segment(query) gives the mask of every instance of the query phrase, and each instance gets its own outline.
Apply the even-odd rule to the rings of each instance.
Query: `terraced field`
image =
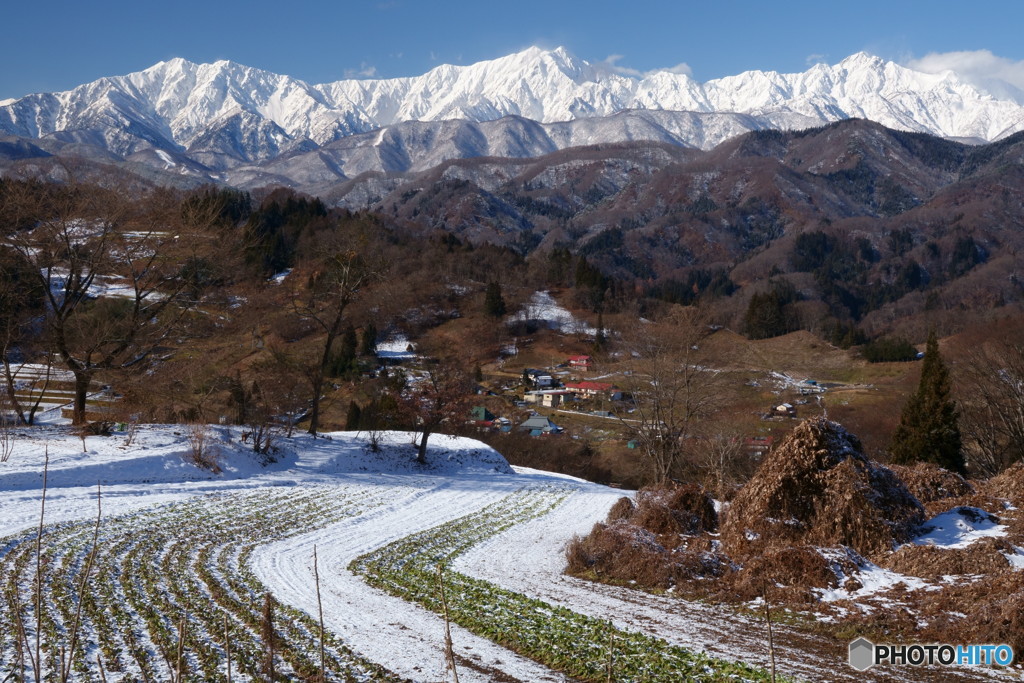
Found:
[[[58,680],[61,668],[70,668],[71,680],[218,681],[234,680],[267,680],[263,611],[268,588],[252,571],[252,554],[262,546],[287,543],[288,539],[327,533],[350,520],[357,521],[410,496],[443,495],[418,481],[409,488],[352,484],[275,487],[215,494],[103,519],[95,547],[91,520],[46,526],[39,548],[41,594],[36,592],[36,532],[29,531],[0,540],[3,593],[0,603],[0,661],[7,663],[1,672],[34,681],[33,657],[38,634],[43,679]],[[618,629],[606,621],[586,616],[453,571],[443,573],[451,620],[476,634],[535,661],[552,672],[586,680],[613,680],[764,679],[764,671],[699,655],[652,636]],[[372,587],[433,611],[441,610],[438,569],[482,541],[529,520],[540,518],[559,506],[573,487],[550,484],[513,487],[484,506],[473,499],[473,512],[383,544],[350,563],[350,570]],[[278,680],[319,680],[320,627],[315,615],[275,600],[275,667]],[[324,634],[327,679],[349,681],[404,680],[354,649],[328,628]],[[313,586],[310,557],[305,568],[294,568],[291,580]],[[77,620],[80,636],[70,645]],[[86,590],[78,594],[87,573]]]
[[[109,680],[227,680],[228,653],[236,676],[257,678],[262,670],[261,612],[267,590],[247,569],[247,559],[256,545],[298,534],[364,511],[380,503],[380,491],[356,486],[279,488],[201,497],[191,501],[103,520],[96,555],[81,602],[81,636],[72,652],[67,654],[79,604],[78,589],[89,564],[93,527],[88,521],[46,527],[41,544],[41,611],[36,609],[36,545],[34,532],[2,539],[3,598],[0,602],[0,661],[9,662],[26,677],[34,677],[32,661],[38,624],[43,674],[60,671],[62,657],[69,658],[77,680],[100,680],[101,669]],[[319,672],[319,626],[311,616],[280,604],[275,611],[277,671],[285,679],[314,680]],[[326,633],[327,668],[332,680],[396,680],[386,670],[361,658],[331,634]]]

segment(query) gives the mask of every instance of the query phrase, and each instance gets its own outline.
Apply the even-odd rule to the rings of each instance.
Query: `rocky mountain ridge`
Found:
[[[7,144],[35,145],[50,154],[79,155],[147,166],[155,172],[240,185],[281,183],[303,188],[311,174],[317,183],[342,181],[368,171],[399,172],[422,170],[448,159],[482,156],[532,157],[579,145],[648,140],[707,150],[743,132],[765,129],[804,129],[847,118],[866,118],[892,128],[980,142],[998,140],[1024,128],[1024,107],[1013,101],[994,98],[951,73],[924,74],[861,52],[833,65],[818,64],[798,74],[754,71],[701,83],[684,74],[661,71],[641,77],[623,76],[605,63],[588,63],[561,49],[530,48],[512,55],[467,66],[442,65],[418,77],[342,81],[319,85],[226,61],[200,65],[177,58],[129,75],[104,78],[66,92],[31,95],[0,105],[0,132],[10,136]]]

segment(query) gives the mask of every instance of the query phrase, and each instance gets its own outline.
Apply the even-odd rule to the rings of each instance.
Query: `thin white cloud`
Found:
[[[686,62],[682,62],[674,66],[664,69],[656,69],[655,71],[666,71],[675,74],[690,76],[692,76],[692,69]],[[647,73],[653,73],[652,71]]]
[[[805,59],[805,63],[807,67],[810,67],[820,63],[826,63],[827,56],[823,54],[815,53],[808,55]]]
[[[345,69],[344,74],[345,78],[372,78],[376,75],[377,71],[376,67],[365,62],[362,62],[359,69]]]
[[[692,70],[690,66],[684,62],[665,68],[658,68],[644,72],[630,67],[622,66],[618,64],[625,57],[620,54],[611,54],[604,59],[601,63],[607,68],[619,74],[634,77],[646,77],[661,72],[666,72],[688,76],[692,76]]]
[[[1016,61],[995,55],[990,50],[977,50],[975,51],[957,51],[941,53],[930,53],[920,58],[912,58],[904,60],[904,65],[912,69],[928,73],[939,73],[950,69],[968,83],[999,98],[1010,98],[1024,104],[1024,61]]]

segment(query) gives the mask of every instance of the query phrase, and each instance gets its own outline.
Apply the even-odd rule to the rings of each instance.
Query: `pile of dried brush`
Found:
[[[988,480],[983,487],[984,492],[994,497],[1007,499],[1018,508],[1024,507],[1024,462],[1018,462],[1008,468],[998,475]]]
[[[836,588],[857,589],[861,584],[852,585],[853,579],[849,578],[860,569],[864,561],[857,553],[848,548],[821,548],[813,546],[780,547],[769,548],[761,555],[750,558],[740,571],[729,574],[726,587],[734,598],[746,600],[767,596],[774,603],[800,604],[805,603],[816,604],[820,596],[813,589],[832,589]]]
[[[974,493],[974,487],[960,475],[945,469],[933,463],[920,462],[912,465],[887,465],[900,479],[907,487],[910,492],[923,504],[950,498],[956,498]]]
[[[1003,538],[986,537],[975,541],[965,548],[948,548],[929,545],[906,544],[881,561],[882,566],[904,575],[919,577],[939,582],[946,576],[983,575],[990,577],[1012,570],[1011,564],[1005,555],[1015,553],[1014,546]]]
[[[848,546],[865,556],[891,550],[895,544],[908,540],[924,519],[924,509],[893,472],[867,459],[857,438],[836,423],[816,417],[799,425],[784,442],[767,456],[756,473],[734,498],[722,523],[721,535],[725,550],[731,557],[743,560],[766,553],[772,547],[812,545],[825,547]]]
[[[605,523],[597,523],[588,536],[574,539],[567,549],[568,573],[611,582],[633,582],[645,588],[666,589],[686,581],[721,576],[732,568],[728,559],[716,551],[712,538],[708,533],[718,528],[718,518],[713,501],[705,489],[695,484],[646,487],[638,492],[635,500],[623,497],[612,506]]]

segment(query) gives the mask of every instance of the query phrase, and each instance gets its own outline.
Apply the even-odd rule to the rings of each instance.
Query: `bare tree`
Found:
[[[418,434],[417,451],[417,463],[426,464],[428,438],[444,426],[460,424],[466,420],[472,399],[473,380],[463,367],[454,360],[447,360],[432,366],[425,376],[410,379],[401,396],[400,404],[402,411]]]
[[[693,449],[687,455],[687,461],[698,471],[702,484],[713,493],[718,500],[728,500],[730,491],[736,486],[745,482],[753,472],[754,463],[745,451],[742,432],[718,420],[717,423],[707,424],[702,428],[702,435],[695,441]]]
[[[980,473],[989,476],[996,474],[1011,464],[1024,458],[1024,341],[1003,338],[990,340],[967,350],[955,367],[961,414],[960,422],[970,467]]]
[[[701,344],[710,333],[710,328],[704,315],[697,308],[681,308],[675,310],[660,322],[640,325],[630,334],[623,336],[622,347],[628,357],[624,388],[635,405],[635,410],[620,417],[621,424],[647,459],[657,482],[664,482],[672,476],[686,449],[692,447],[701,421],[711,416],[722,405],[720,373],[708,366],[708,354],[701,349]]]
[[[328,367],[334,351],[335,342],[344,330],[347,310],[362,290],[382,272],[383,265],[369,261],[358,248],[362,246],[357,238],[336,231],[331,242],[325,246],[303,290],[296,293],[293,303],[294,312],[301,318],[314,324],[324,335],[319,352],[305,362],[303,374],[309,385],[310,393],[309,434],[316,435],[319,429],[321,401]]]
[[[197,242],[180,221],[177,198],[161,190],[132,201],[121,191],[73,184],[51,193],[22,196],[21,207],[32,227],[13,231],[5,237],[22,258],[31,265],[44,299],[44,328],[46,343],[74,376],[74,424],[84,424],[87,392],[97,372],[138,365],[165,340],[181,318],[185,281],[179,276],[182,245]]]
[[[184,459],[198,467],[216,474],[222,472],[218,462],[219,453],[216,447],[212,442],[212,433],[208,424],[204,422],[190,422],[185,425],[184,433],[189,447]]]

